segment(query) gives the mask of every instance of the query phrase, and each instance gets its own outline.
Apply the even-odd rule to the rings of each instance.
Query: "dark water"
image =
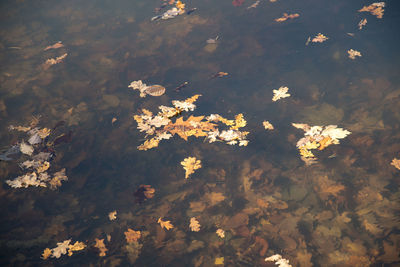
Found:
[[[400,158],[400,130],[399,21],[399,5],[394,1],[387,2],[382,20],[358,10],[373,2],[353,1],[261,1],[256,8],[246,9],[255,2],[247,0],[240,6],[234,7],[231,1],[184,1],[187,10],[196,6],[196,12],[167,20],[150,21],[162,1],[19,1],[1,2],[0,49],[0,123],[0,146],[4,150],[26,138],[26,133],[8,130],[9,125],[28,126],[33,116],[40,117],[39,127],[53,128],[60,120],[66,123],[52,131],[47,142],[71,131],[72,138],[51,147],[55,155],[48,172],[52,173],[65,168],[68,179],[56,190],[40,187],[12,188],[4,182],[27,173],[17,165],[30,158],[26,155],[14,155],[14,161],[0,161],[1,190],[0,264],[7,266],[67,265],[72,266],[214,266],[216,258],[224,257],[225,266],[276,266],[263,259],[279,253],[294,266],[396,266],[400,265],[399,198],[399,171],[389,163],[395,158]],[[183,100],[195,94],[203,95],[196,101],[197,108],[183,117],[217,114],[232,120],[239,112],[246,118],[249,143],[247,147],[231,146],[221,142],[209,143],[203,138],[190,137],[187,142],[176,135],[145,152],[136,148],[145,141],[145,134],[139,131],[133,117],[142,107],[156,113],[159,105],[171,106],[171,100]],[[333,124],[352,132],[349,136],[321,151],[313,151],[319,161],[307,167],[300,158],[296,143],[303,135],[303,131],[292,127],[291,122],[322,126]],[[87,248],[58,258],[41,259],[42,251],[68,239],[84,242]],[[164,96],[140,98],[138,92],[127,87],[134,80],[166,86]],[[187,180],[180,162],[190,155],[202,160],[202,167]],[[155,189],[154,197],[138,204],[133,193],[143,184],[150,185]],[[290,97],[272,103],[273,89],[288,85]],[[124,234],[128,228],[141,231],[142,237],[128,246]],[[108,250],[102,258],[94,246],[96,238],[103,239]],[[309,35],[312,39],[319,32],[330,38],[326,42],[305,44]],[[190,217],[195,217],[202,224],[199,232],[189,231]],[[175,225],[170,231],[162,230],[157,221],[161,217]],[[298,18],[275,22],[284,12],[301,14]],[[60,63],[47,67],[43,63],[67,53],[67,57]],[[349,49],[360,51],[362,56],[352,60],[346,55]],[[276,129],[267,132],[262,125],[263,120],[269,120]],[[58,49],[42,50],[60,40],[65,46]],[[219,71],[228,72],[228,76],[212,79],[208,78]],[[173,89],[186,81],[190,84],[178,92]],[[117,220],[109,220],[108,213],[117,210]],[[362,30],[357,29],[362,18],[369,20]],[[220,228],[225,230],[225,238],[218,237],[215,232]],[[205,40],[217,37],[217,44],[207,44]],[[35,146],[35,153],[45,148],[44,144]]]

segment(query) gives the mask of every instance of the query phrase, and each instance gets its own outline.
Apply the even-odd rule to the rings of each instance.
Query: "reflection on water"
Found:
[[[399,16],[398,3],[378,4],[342,1],[229,1],[176,2],[162,1],[21,1],[1,2],[0,82],[1,154],[1,264],[14,266],[47,265],[91,265],[124,266],[135,263],[139,266],[276,266],[264,258],[279,254],[294,266],[395,266],[400,263],[399,200],[400,113],[399,104],[399,37],[395,34]],[[179,103],[181,110],[171,116],[160,117],[152,122],[158,135],[166,139],[145,151],[138,150],[152,135],[137,128],[141,114],[152,111],[155,117],[161,106],[176,107],[170,103]],[[229,130],[239,124],[238,113],[248,122],[239,130],[247,132],[248,146],[228,145],[239,140]],[[137,91],[127,87],[137,80],[160,86]],[[307,134],[308,128],[295,129],[292,122],[324,127],[317,133]],[[288,87],[289,97],[273,100],[273,90]],[[194,108],[184,112],[185,100],[200,93]],[[334,139],[341,134],[328,125],[336,125],[352,134]],[[193,167],[187,159],[184,168],[192,173],[186,177],[181,161],[194,156]],[[163,19],[162,15],[176,6],[177,10],[170,19]],[[322,134],[328,128],[337,135]],[[314,157],[304,157],[309,151]],[[211,113],[222,116],[210,118]]]

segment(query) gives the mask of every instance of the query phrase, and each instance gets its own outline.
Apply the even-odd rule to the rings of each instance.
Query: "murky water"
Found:
[[[143,266],[213,266],[221,263],[227,266],[276,266],[264,258],[280,253],[293,266],[396,266],[400,264],[399,201],[399,171],[391,162],[400,156],[400,118],[399,37],[396,28],[399,24],[399,4],[387,1],[382,19],[358,9],[371,4],[360,1],[262,1],[254,8],[247,8],[256,2],[218,1],[184,2],[186,11],[197,8],[191,15],[184,13],[168,20],[149,20],[176,6],[160,1],[20,1],[1,2],[0,47],[0,145],[3,154],[14,145],[21,149],[21,141],[28,142],[30,135],[24,131],[10,130],[9,125],[50,129],[50,135],[33,145],[34,153],[10,153],[11,160],[0,161],[2,211],[0,237],[0,263],[6,266],[68,265]],[[195,110],[181,113],[182,118],[214,114],[232,120],[241,112],[248,124],[239,130],[248,132],[248,146],[229,145],[224,142],[209,143],[206,136],[189,136],[187,142],[177,134],[145,152],[136,148],[150,138],[138,129],[133,116],[145,108],[156,114],[160,105],[172,106],[171,101],[185,99],[200,93]],[[296,144],[304,135],[303,130],[294,128],[291,123],[306,123],[312,126],[336,125],[351,132],[348,136],[322,150],[310,149],[318,160],[309,166],[300,157]],[[50,153],[48,175],[53,175],[64,168],[69,181],[45,180],[46,187],[11,188],[7,182],[32,171],[18,166],[41,152]],[[127,87],[135,80],[165,86],[166,92],[161,96],[139,97],[139,91]],[[86,246],[83,250],[54,254],[45,260],[42,256],[46,248],[55,249],[58,243],[69,240],[83,242]],[[187,157],[200,158],[202,167],[187,179],[181,163]],[[282,86],[289,87],[290,97],[272,102],[273,91]],[[130,229],[142,232],[139,240],[127,242],[125,234]],[[200,232],[191,231],[188,225],[194,216],[200,224]],[[273,21],[284,13],[300,15],[282,22]],[[107,251],[101,256],[95,239],[103,239]],[[310,42],[319,32],[328,37],[324,43]],[[161,229],[158,218],[173,223],[171,230]],[[155,189],[154,196],[144,196],[142,184]],[[358,50],[362,56],[351,60],[347,54],[350,49]],[[270,132],[263,128],[262,121],[269,121],[275,128]],[[364,17],[369,22],[360,30],[358,24]],[[115,221],[108,218],[111,211],[117,212]],[[225,230],[225,238],[217,235],[217,229]],[[211,38],[217,39],[214,44],[206,41]],[[174,90],[186,81],[187,86]]]

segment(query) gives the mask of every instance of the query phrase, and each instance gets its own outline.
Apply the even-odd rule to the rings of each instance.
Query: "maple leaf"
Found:
[[[141,236],[141,232],[139,231],[135,231],[129,228],[128,227],[128,231],[124,232],[126,239],[127,243],[136,242]]]
[[[161,228],[166,228],[164,229],[169,230],[173,228],[174,227],[171,223],[170,221],[164,221],[160,218],[162,217],[160,217],[157,222],[160,224]]]
[[[185,176],[186,180],[190,175],[194,173],[194,171],[202,167],[201,164],[201,160],[198,160],[194,157],[187,157],[189,158],[185,158],[181,163],[185,171]]]

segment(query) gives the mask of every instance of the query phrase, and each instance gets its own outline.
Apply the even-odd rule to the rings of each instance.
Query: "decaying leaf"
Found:
[[[352,49],[351,49],[347,51],[348,53],[349,58],[354,60],[357,56],[360,57],[362,56],[360,52]]]
[[[321,43],[327,41],[325,40],[330,39],[321,33],[318,33],[317,36],[314,37],[311,41],[315,43],[317,42]]]
[[[194,217],[193,216],[190,220],[190,224],[189,227],[191,230],[192,231],[196,232],[200,231],[200,225],[196,218]]]
[[[141,233],[140,231],[136,231],[129,228],[128,229],[126,232],[124,232],[127,243],[135,242],[141,237]]]
[[[108,214],[109,220],[111,220],[111,221],[116,219],[117,217],[116,218],[117,212],[115,209],[114,211],[113,211]]]
[[[152,185],[140,185],[134,194],[136,203],[142,203],[148,199],[153,198],[155,193],[155,189],[150,186]]]
[[[324,176],[318,177],[318,179],[316,179],[318,186],[315,187],[315,191],[317,192],[321,199],[325,201],[328,200],[329,196],[333,196],[333,197],[337,198],[340,192],[344,190],[345,188],[342,184],[338,183],[335,182],[331,180],[326,175]]]
[[[108,250],[105,245],[104,243],[104,239],[99,239],[95,238],[95,242],[96,242],[94,246],[95,247],[99,249],[99,256],[102,257],[106,256],[106,253]]]
[[[161,228],[166,228],[164,229],[169,230],[173,228],[175,227],[171,224],[171,222],[169,221],[164,221],[160,218],[162,217],[160,217],[157,222],[158,223],[160,224]]]
[[[290,95],[291,94],[287,93],[289,89],[290,88],[286,87],[281,86],[278,90],[273,90],[274,95],[272,99],[273,102],[274,100],[274,102],[282,98],[286,98],[290,96]]]
[[[202,167],[201,165],[201,161],[196,159],[195,157],[187,157],[189,158],[185,158],[181,163],[185,171],[185,177],[186,179],[198,169]]]

